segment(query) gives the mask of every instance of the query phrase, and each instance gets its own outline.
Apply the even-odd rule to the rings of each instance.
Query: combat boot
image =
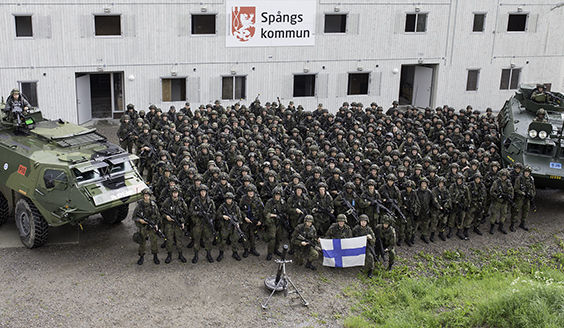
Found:
[[[221,262],[224,256],[224,252],[222,251],[220,251],[218,257],[216,259],[217,262]]]
[[[198,258],[198,253],[197,250],[194,254],[194,256],[192,260],[192,264],[193,262],[194,264],[198,262],[199,256]]]
[[[255,256],[259,257],[260,255],[256,250],[255,248],[251,248],[250,251],[251,254]]]
[[[266,257],[267,262],[268,261],[272,260],[272,256],[273,257],[271,253],[268,253]]]
[[[444,235],[444,232],[442,231],[440,231],[438,235],[438,236],[442,241],[446,241],[446,239]]]
[[[461,240],[465,240],[467,239],[463,234],[461,229],[457,229],[456,237],[457,235]]]
[[[474,227],[473,231],[477,234],[479,235],[483,235],[484,234],[480,231],[478,227]]]
[[[491,226],[489,232],[490,234],[494,234],[495,224],[491,224]]]
[[[520,228],[526,231],[529,231],[529,229],[526,225],[525,222],[521,222],[519,226],[519,228]]]
[[[507,234],[507,231],[504,229],[503,224],[504,223],[500,223],[498,229],[498,231],[504,234]]]
[[[235,250],[232,255],[232,257],[238,261],[241,261],[241,259],[237,252]]]
[[[453,233],[453,229],[449,227],[449,229],[448,233],[446,237],[449,238],[451,238]]]
[[[305,267],[311,269],[313,271],[317,270],[316,269],[316,267],[308,260],[306,264],[305,263]]]
[[[279,250],[275,250],[274,253],[274,255],[276,255],[280,257],[282,256],[281,252]]]
[[[158,254],[153,254],[153,260],[156,265],[159,265],[160,263],[159,259],[158,258]]]
[[[389,263],[387,270],[390,271],[392,270],[393,263]]]
[[[249,250],[246,248],[245,248],[242,256],[245,258],[247,258],[249,254]]]
[[[191,237],[190,242],[187,246],[187,248],[192,248],[194,245],[194,239],[192,238]]]
[[[209,263],[213,263],[214,261],[211,255],[211,251],[206,251],[207,255],[206,253],[206,259],[207,259]]]
[[[432,232],[430,235],[430,239],[429,237],[430,242],[435,242],[435,232]]]
[[[415,244],[415,233],[413,233],[410,238],[410,241],[412,245]]]
[[[141,255],[138,260],[137,263],[138,265],[142,265],[144,261],[144,257],[145,256]]]
[[[402,245],[401,244],[402,240],[400,239],[397,240],[397,245],[398,247]]]
[[[429,244],[429,241],[425,235],[421,235],[421,237],[420,237],[422,241],[423,241],[427,244]]]
[[[182,263],[186,263],[187,261],[187,260],[180,251],[178,257],[178,258]]]
[[[373,276],[373,270],[371,269],[369,270],[368,270],[367,274],[367,278],[372,278]]]
[[[515,232],[516,231],[515,227],[515,223],[513,222],[511,222],[509,229],[511,232]]]
[[[412,244],[410,240],[408,237],[405,241],[408,246],[411,247],[413,246],[413,242]]]
[[[464,228],[463,231],[464,236],[467,238],[469,237],[469,235],[468,228]]]
[[[165,258],[165,263],[167,263],[167,264],[171,262],[172,256],[172,252],[168,252],[167,255],[166,260]]]

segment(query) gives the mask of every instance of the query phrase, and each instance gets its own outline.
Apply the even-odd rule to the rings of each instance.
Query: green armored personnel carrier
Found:
[[[0,111],[0,224],[4,224],[13,212],[22,243],[29,248],[42,246],[47,240],[49,226],[60,226],[66,224],[80,224],[82,220],[94,214],[100,213],[106,223],[119,223],[128,215],[128,204],[140,199],[141,191],[147,186],[132,163],[137,157],[110,143],[94,129],[89,129],[61,120],[45,120],[40,112],[18,113],[18,119],[7,119],[13,115],[4,113],[5,104],[1,103]]]
[[[517,162],[531,166],[536,186],[541,187],[564,189],[564,141],[562,136],[564,124],[564,95],[557,92],[552,93],[545,91],[539,96],[534,93],[538,86],[530,84],[522,84],[513,96],[506,102],[497,117],[501,135],[501,155],[504,166],[511,166]],[[544,112],[544,115],[536,116]]]

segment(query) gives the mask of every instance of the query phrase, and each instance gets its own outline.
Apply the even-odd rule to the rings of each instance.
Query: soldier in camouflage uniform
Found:
[[[164,202],[161,207],[162,219],[165,234],[167,237],[166,242],[167,258],[165,259],[165,263],[170,263],[174,246],[176,246],[178,253],[178,259],[185,264],[186,260],[182,253],[183,245],[182,241],[183,231],[185,227],[185,217],[187,217],[188,211],[188,207],[184,201],[180,196],[180,187],[176,185],[170,188],[170,196]]]
[[[532,167],[527,165],[524,169],[522,174],[518,177],[516,179],[514,186],[514,197],[516,208],[512,208],[511,223],[510,230],[515,231],[514,225],[520,220],[520,224],[519,227],[526,231],[529,230],[526,224],[527,217],[532,203],[536,195],[534,179],[531,175]]]
[[[355,227],[352,231],[352,236],[354,237],[367,236],[367,246],[365,258],[365,266],[364,266],[367,271],[367,277],[372,279],[372,275],[374,267],[374,261],[375,261],[374,257],[369,249],[370,246],[374,250],[375,239],[375,235],[373,231],[369,225],[369,218],[365,213],[360,216],[360,224]]]
[[[431,237],[433,237],[434,233],[438,230],[438,236],[441,240],[446,241],[444,234],[444,230],[447,225],[449,215],[448,214],[451,209],[451,202],[450,195],[446,186],[446,178],[442,177],[438,177],[438,185],[432,190],[433,198],[435,199],[433,202],[434,205],[431,210],[431,221],[430,225]]]
[[[148,221],[151,221],[157,230],[160,223],[159,219],[160,217],[158,206],[151,198],[152,193],[149,188],[146,188],[142,191],[143,199],[138,202],[132,217],[138,230],[139,237],[137,241],[139,244],[138,251],[139,259],[137,262],[138,265],[142,265],[144,261],[144,257],[146,244],[146,240],[149,239],[151,243],[151,252],[153,255],[154,264],[160,264],[158,257],[158,237],[156,232],[148,226]]]
[[[507,231],[503,227],[508,211],[507,205],[513,201],[514,190],[509,179],[508,180],[509,173],[507,169],[502,169],[500,172],[500,177],[494,181],[490,190],[491,205],[490,214],[491,212],[490,221],[491,225],[490,230],[490,234],[494,233],[495,224],[497,219],[499,222],[498,230],[503,234],[507,234]]]
[[[465,220],[470,204],[470,196],[468,188],[464,181],[464,177],[462,173],[458,173],[454,178],[456,182],[450,186],[449,191],[450,197],[451,195],[452,209],[449,218],[448,227],[449,225],[449,231],[446,238],[452,237],[453,229],[454,227],[458,227],[458,230],[456,234],[461,240],[468,239],[463,234],[461,226]]]
[[[375,203],[377,202],[381,202],[380,196],[376,188],[376,183],[373,179],[369,179],[366,183],[366,189],[362,194],[360,198],[360,202],[359,206],[361,214],[366,214],[374,227],[379,221],[380,213],[378,208]]]
[[[247,240],[243,242],[244,250],[243,257],[248,257],[249,252],[257,257],[261,255],[256,250],[257,236],[255,232],[262,224],[263,219],[262,218],[264,205],[257,193],[256,185],[251,184],[246,187],[246,195],[243,196],[240,201],[239,206],[242,212],[242,216],[244,220],[242,223],[242,229],[247,237]]]
[[[416,185],[414,181],[410,180],[407,180],[406,185],[406,190],[402,190],[399,197],[401,205],[400,208],[406,219],[405,221],[397,220],[401,222],[396,222],[397,240],[397,245],[400,246],[403,239],[406,243],[410,248],[414,243],[414,238],[417,226],[417,223],[415,219],[419,214],[420,210],[420,204],[414,189]]]
[[[319,254],[315,243],[318,242],[317,232],[313,224],[313,216],[309,215],[305,215],[304,222],[297,225],[292,235],[291,242],[296,255],[296,264],[302,266],[305,259],[306,261],[305,267],[315,271],[316,267],[311,263],[318,258]]]
[[[468,230],[472,224],[474,228],[473,230],[477,235],[482,235],[482,233],[479,229],[479,226],[482,220],[484,213],[485,205],[485,200],[487,196],[487,191],[485,185],[482,181],[482,175],[478,170],[473,177],[473,181],[469,183],[469,191],[471,196],[470,207],[464,227],[464,236],[468,238]]]
[[[311,208],[311,201],[307,195],[307,191],[305,187],[301,182],[295,186],[294,194],[287,200],[286,205],[286,212],[289,218],[292,229],[293,229],[300,223],[300,218],[304,219],[303,218]]]
[[[120,126],[117,132],[117,135],[119,139],[120,147],[124,149],[130,153],[132,153],[133,147],[135,128],[131,122],[129,115],[123,115],[123,121]]]
[[[346,214],[348,221],[349,227],[356,223],[353,212],[359,213],[360,198],[354,190],[355,188],[353,182],[347,182],[344,187],[344,191],[341,191],[335,199],[334,201],[335,209],[336,214]]]
[[[279,248],[284,232],[284,222],[280,221],[285,217],[285,202],[282,196],[283,191],[281,187],[275,187],[273,191],[273,197],[267,201],[263,211],[265,219],[265,230],[264,240],[268,243],[266,260],[271,260],[274,253],[280,257],[281,255]],[[289,225],[289,219],[287,218]]]
[[[336,219],[336,222],[331,225],[325,234],[325,239],[337,239],[352,238],[352,231],[349,225],[346,224],[347,219],[344,214],[339,214]]]
[[[392,225],[394,220],[391,216],[386,214],[382,216],[382,223],[376,226],[376,235],[380,236],[382,240],[382,244],[384,248],[384,252],[387,252],[389,257],[388,270],[391,270],[394,263],[396,254],[395,253],[396,235],[395,230]]]
[[[238,236],[235,232],[236,227],[237,228],[242,217],[239,206],[234,201],[234,194],[231,192],[225,192],[224,201],[219,207],[217,211],[217,218],[219,229],[219,254],[216,260],[218,262],[222,261],[228,238],[231,241],[232,257],[238,261],[242,260],[238,254]]]
[[[320,235],[324,235],[328,229],[331,224],[335,222],[334,209],[334,205],[333,200],[331,196],[327,191],[327,185],[324,181],[318,184],[318,192],[314,196],[312,202],[314,207],[312,211],[314,219],[316,223]]]
[[[432,203],[436,200],[432,197],[432,192],[428,188],[428,179],[424,177],[420,181],[420,187],[415,191],[419,205],[419,213],[416,219],[416,224],[414,227],[414,233],[421,227],[421,239],[427,244],[429,243],[429,239],[427,237],[430,229],[431,211],[432,206],[437,207],[437,204]],[[434,234],[432,233],[431,241],[435,242],[434,241]]]
[[[198,189],[199,194],[192,199],[189,209],[189,214],[192,220],[193,225],[192,234],[192,238],[195,242],[194,247],[194,258],[192,259],[192,263],[197,263],[199,258],[198,253],[201,247],[198,241],[202,241],[207,254],[206,258],[210,263],[214,261],[211,255],[211,239],[214,238],[212,228],[215,217],[216,209],[214,202],[208,195],[208,188],[205,184],[201,184]],[[211,225],[207,221],[211,221]]]

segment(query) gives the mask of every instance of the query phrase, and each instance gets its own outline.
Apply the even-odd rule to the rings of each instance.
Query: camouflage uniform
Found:
[[[420,205],[415,190],[413,189],[410,191],[406,190],[402,190],[399,197],[401,205],[400,208],[404,214],[405,218],[405,222],[400,219],[396,221],[397,241],[399,247],[403,239],[409,247],[414,241],[414,237],[418,222],[414,219],[419,215],[420,209]],[[407,182],[412,189],[416,184],[410,180]]]
[[[393,263],[394,265],[396,255],[395,250],[396,238],[396,234],[395,230],[391,224],[392,219],[388,216],[387,222],[383,220],[383,223],[376,226],[376,234],[379,234],[382,240],[382,244],[384,249],[388,249],[389,262],[388,266],[388,270],[391,270]],[[384,222],[389,224],[387,228],[384,227]]]
[[[516,208],[512,208],[511,217],[511,228],[520,219],[520,223],[519,227],[523,229],[528,231],[526,224],[527,217],[531,206],[532,201],[536,195],[536,190],[534,182],[534,178],[530,175],[527,177],[522,173],[516,180],[514,187],[514,199]],[[530,166],[524,169],[530,172]]]
[[[363,226],[359,224],[352,231],[352,236],[355,237],[365,236],[369,236],[372,238],[367,238],[367,245],[365,261],[365,269],[367,269],[369,278],[372,276],[372,271],[374,268],[374,263],[375,259],[368,247],[370,244],[370,247],[374,248],[375,240],[375,235],[372,229],[367,225],[363,227]],[[362,215],[361,220],[362,222]]]
[[[317,236],[317,232],[313,224],[309,228],[305,222],[298,225],[295,229],[292,235],[291,241],[293,248],[295,252],[296,260],[297,265],[303,265],[304,260],[307,260],[306,267],[310,268],[315,269],[311,263],[317,259],[319,255],[318,251],[315,249],[314,245],[308,244],[304,246],[302,243],[304,238],[316,244],[318,238]]]
[[[420,226],[421,230],[421,239],[426,243],[430,242],[427,238],[430,229],[431,213],[431,209],[433,206],[434,199],[432,196],[432,192],[427,188],[424,189],[420,187],[415,191],[420,206],[418,215],[416,220],[416,224],[413,231],[413,235],[417,231]],[[425,177],[421,182],[425,181],[428,185],[428,181]]]
[[[467,230],[473,225],[475,232],[480,235],[482,234],[479,228],[482,219],[485,211],[485,202],[487,195],[487,191],[484,183],[475,181],[477,177],[481,177],[481,174],[478,173],[474,175],[474,180],[469,185],[469,191],[471,196],[470,209],[468,214],[467,219],[463,227],[465,231],[465,235],[467,234]]]
[[[145,224],[139,223],[140,219],[146,220],[150,220],[158,226],[160,223],[160,216],[158,207],[156,203],[152,200],[148,203],[143,200],[139,200],[137,204],[132,217],[135,223],[142,238],[138,248],[138,254],[141,258],[145,253],[146,241],[148,237],[151,243],[151,252],[155,257],[158,252],[158,237],[155,231]]]
[[[222,203],[217,210],[216,215],[216,219],[218,223],[219,231],[219,250],[221,255],[225,251],[228,238],[231,242],[231,247],[233,254],[234,252],[233,258],[238,250],[238,241],[239,237],[235,231],[236,228],[231,220],[226,220],[223,215],[233,218],[236,224],[240,224],[242,217],[240,209],[233,199],[233,193],[227,193],[225,197],[230,197],[232,201],[231,205],[228,205],[227,202]],[[222,261],[219,258],[218,261]],[[246,239],[248,237],[245,235]]]
[[[467,213],[469,209],[470,203],[470,194],[467,186],[464,182],[464,178],[460,172],[455,179],[456,183],[452,184],[449,189],[449,193],[451,197],[452,204],[452,208],[451,212],[449,216],[449,223],[448,221],[449,231],[447,236],[449,239],[452,235],[453,228],[457,227],[460,230],[456,233],[459,238],[464,239],[461,228],[465,221]]]
[[[215,218],[216,208],[212,199],[207,194],[202,198],[201,193],[192,199],[189,209],[189,214],[191,218],[193,226],[192,233],[192,237],[195,242],[194,248],[195,258],[192,263],[196,263],[198,259],[198,253],[200,249],[200,245],[199,241],[203,240],[204,247],[207,252],[211,252],[211,241],[214,237],[209,223],[205,222],[207,220],[212,220]],[[199,190],[207,190],[207,186],[201,185]]]
[[[175,245],[178,252],[182,253],[183,244],[182,241],[183,236],[182,229],[173,221],[168,221],[164,212],[174,215],[179,224],[185,224],[185,218],[188,213],[188,207],[185,202],[181,197],[174,198],[169,196],[164,202],[161,208],[162,218],[164,228],[164,232],[167,237],[166,244],[166,249],[169,253],[173,251]]]
[[[508,208],[507,208],[509,201],[513,197],[514,191],[511,183],[507,177],[507,171],[503,172],[506,169],[500,170],[500,175],[505,177],[505,179],[501,178],[495,180],[490,190],[491,205],[490,212],[491,213],[490,220],[491,227],[489,232],[493,235],[493,231],[496,220],[499,220],[499,226],[498,230],[503,233],[508,233],[504,230],[503,225],[507,216]]]
[[[326,192],[323,197],[318,191],[313,198],[312,203],[314,208],[313,212],[314,222],[315,222],[319,232],[322,236],[328,230],[330,225],[334,223],[335,217],[333,213],[334,202],[331,196]]]
[[[265,220],[266,231],[264,237],[265,241],[268,243],[267,258],[268,260],[268,255],[277,254],[278,252],[279,246],[282,240],[284,232],[283,222],[281,222],[280,215],[285,215],[285,204],[284,200],[281,196],[281,188],[276,188],[274,192],[280,194],[280,199],[276,201],[275,195],[267,201],[263,211]],[[278,217],[272,217],[272,215],[276,215]]]
[[[259,256],[255,249],[257,241],[255,232],[258,228],[258,225],[262,224],[263,220],[263,211],[264,205],[261,200],[256,191],[256,187],[252,184],[247,187],[247,193],[241,199],[239,205],[243,218],[247,218],[256,223],[249,223],[244,220],[242,222],[242,229],[247,237],[247,241],[243,242],[244,250],[243,256],[246,257],[246,256],[250,247],[252,255]],[[249,190],[253,190],[255,194],[251,199],[248,194]]]
[[[431,233],[438,231],[439,238],[443,241],[447,239],[444,236],[444,230],[447,225],[448,219],[448,214],[452,207],[451,204],[451,199],[448,190],[444,184],[441,188],[438,184],[432,191],[433,197],[435,200],[433,203],[437,205],[431,208],[431,218],[430,229]],[[447,179],[441,177],[439,181],[440,183],[442,179],[445,184]]]

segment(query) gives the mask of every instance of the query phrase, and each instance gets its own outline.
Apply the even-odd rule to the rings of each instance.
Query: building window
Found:
[[[469,70],[468,71],[467,78],[466,91],[477,91],[478,89],[478,82],[480,70],[476,69],[471,69]]]
[[[347,95],[367,95],[368,91],[369,77],[370,73],[348,73],[348,88]]]
[[[222,79],[222,99],[246,99],[246,76],[223,76]]]
[[[38,107],[37,92],[37,83],[38,82],[35,81],[31,82],[19,82],[19,86],[20,90],[32,107]]]
[[[186,101],[186,78],[174,78],[168,79],[162,78],[162,96],[163,102],[178,101]]]
[[[509,68],[507,69],[502,69],[501,81],[500,86],[500,90],[513,90],[518,88],[520,78],[521,68]]]
[[[95,25],[95,36],[121,36],[121,15],[94,15]]]
[[[192,18],[191,33],[196,35],[203,34],[216,34],[216,14],[192,14],[191,16]]]
[[[325,14],[325,20],[324,33],[346,33],[347,14]]]
[[[426,26],[428,13],[412,13],[406,15],[406,19],[405,32],[409,32],[422,33],[426,32]]]
[[[484,13],[474,13],[473,28],[473,32],[484,32],[485,20],[486,14]]]
[[[525,32],[526,30],[527,20],[528,14],[509,14],[508,24],[507,29],[508,32]]]
[[[294,79],[293,96],[296,97],[311,97],[315,96],[315,90],[316,74],[301,74],[299,75],[294,75]]]
[[[16,37],[33,37],[32,19],[32,15],[17,15],[15,17]]]

